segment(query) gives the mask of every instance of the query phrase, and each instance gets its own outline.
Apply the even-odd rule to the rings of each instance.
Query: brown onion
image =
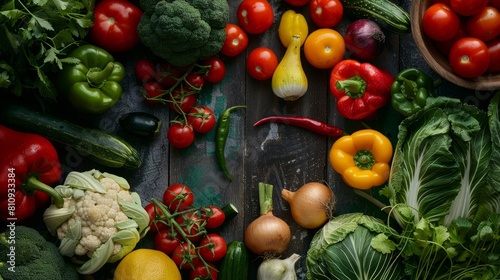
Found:
[[[297,191],[293,192],[285,189],[282,190],[281,195],[290,205],[291,209],[291,214],[294,220],[301,226],[308,229],[312,229],[317,228],[323,225],[332,217],[335,206],[335,198],[331,189],[327,186],[318,182],[310,182],[300,187]]]
[[[259,183],[259,195],[260,213],[261,215],[250,223],[245,231],[244,242],[248,249],[254,253],[260,255],[267,255],[278,254],[282,252],[287,248],[291,238],[291,233],[289,225],[281,219],[273,215],[272,210],[272,194],[273,186],[268,184]]]

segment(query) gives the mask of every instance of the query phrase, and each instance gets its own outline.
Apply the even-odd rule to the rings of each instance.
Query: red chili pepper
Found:
[[[390,102],[391,97],[390,91],[394,78],[390,73],[369,63],[361,63],[355,60],[342,60],[333,68],[330,78],[330,88],[332,95],[337,99],[337,111],[344,117],[349,119],[358,120],[363,119],[371,115],[380,108]]]
[[[61,179],[61,168],[57,152],[53,145],[44,137],[34,134],[30,134],[16,131],[1,125],[0,126],[0,171],[0,219],[4,222],[21,222],[32,216],[38,208],[47,204],[52,196],[56,206],[62,207],[63,199],[50,185],[55,184]]]
[[[257,126],[264,123],[277,123],[288,124],[294,126],[300,127],[324,136],[333,137],[339,137],[345,135],[343,129],[312,119],[300,116],[269,116],[258,121],[253,126]]]

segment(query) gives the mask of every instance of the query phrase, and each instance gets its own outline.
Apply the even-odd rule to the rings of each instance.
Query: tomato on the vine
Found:
[[[450,65],[454,73],[463,78],[475,78],[481,76],[488,69],[490,57],[488,50],[488,48],[484,42],[476,38],[471,37],[467,37],[459,40],[453,45],[450,51],[449,58]]]
[[[218,272],[217,268],[214,263],[208,262],[205,264],[201,262],[194,266],[194,269],[190,270],[189,275],[189,279],[191,280],[204,279],[210,279],[214,280],[218,278]],[[208,267],[208,272],[207,270]]]
[[[145,211],[148,213],[150,221],[149,227],[150,226],[149,232],[157,232],[168,227],[163,223],[158,221],[156,222],[154,221],[157,215],[158,215],[162,213],[158,207],[152,202],[151,202],[144,207]]]
[[[156,75],[156,80],[165,87],[169,88],[177,84],[178,82],[186,72],[188,70],[184,67],[179,67],[171,65],[165,62],[161,62],[157,68]]]
[[[310,11],[310,15],[312,20],[318,27],[323,28],[332,28],[336,26],[341,20],[343,16],[343,6],[340,0],[312,0],[309,5]]]
[[[452,11],[450,7],[446,5],[441,3],[434,4],[425,10],[422,20],[422,27],[425,34],[427,36],[433,40],[438,41],[446,41],[452,39],[456,35],[459,30],[460,24],[460,20],[457,14]]]
[[[155,100],[154,98],[158,98],[165,93],[165,91],[162,85],[157,82],[153,81],[149,81],[151,82],[146,83],[142,88],[144,99],[145,102],[152,105],[160,103],[161,102],[157,99]]]
[[[193,245],[186,242],[187,243],[181,243],[174,251],[171,257],[172,259],[179,269],[188,269],[194,267],[199,263],[201,262],[201,261]]]
[[[189,91],[191,90],[196,91],[200,91],[204,85],[205,83],[205,78],[200,74],[192,72],[187,75],[185,79],[184,89]]]
[[[137,30],[138,24],[143,13],[141,9],[128,1],[124,0],[103,0],[96,5],[93,11],[94,16],[93,25],[89,30],[89,37],[96,45],[110,52],[123,52],[131,49],[140,42]]]
[[[180,235],[176,231],[171,228],[167,227],[167,228],[161,230],[156,233],[154,237],[154,245],[155,249],[156,249],[163,252],[168,255],[171,255],[175,250],[181,243],[181,239]]]
[[[484,8],[478,13],[474,15],[467,19],[466,24],[468,34],[473,37],[477,38],[485,42],[492,40],[500,35],[500,12],[496,8],[488,6]]]
[[[190,212],[176,217],[175,221],[180,225],[183,231],[188,237],[191,242],[197,242],[202,238],[202,234],[200,233],[203,229],[202,225],[206,221],[200,217],[196,212]]]
[[[285,2],[293,6],[303,6],[309,3],[312,0],[285,0]]]
[[[450,4],[449,4],[453,11],[460,15],[465,16],[470,16],[475,14],[479,12],[485,7],[486,7],[489,1],[490,0],[449,0]]]
[[[169,142],[172,147],[181,149],[186,148],[193,144],[195,139],[195,134],[193,129],[191,125],[184,123],[178,123],[176,122],[171,124],[168,130],[167,134],[167,138]]]
[[[243,0],[239,5],[237,11],[237,19],[239,24],[247,33],[252,34],[259,34],[263,33],[271,27],[273,23],[274,19],[274,12],[272,7],[267,0]]]
[[[206,223],[205,227],[208,228],[214,229],[219,227],[224,223],[225,219],[225,214],[221,208],[214,205],[209,205],[211,206],[205,207],[202,211],[201,218],[205,219]]]
[[[321,69],[331,69],[344,58],[345,52],[345,43],[342,35],[334,29],[328,28],[322,28],[314,31],[307,37],[304,46],[304,53],[307,60],[312,66]]]
[[[203,134],[207,133],[213,129],[216,124],[216,118],[214,112],[207,106],[200,105],[198,106],[192,107],[188,113],[187,117],[188,123],[192,126],[194,131],[198,133]]]
[[[231,57],[236,56],[243,52],[247,48],[249,39],[247,33],[238,25],[230,23],[225,25],[226,37],[220,52],[225,55]]]
[[[225,255],[227,251],[227,244],[225,240],[221,235],[214,233],[209,233],[200,240],[198,251],[200,255],[204,260],[209,261],[216,261],[222,259]]]
[[[194,200],[194,194],[190,188],[186,185],[179,183],[175,183],[168,186],[165,190],[163,194],[162,201],[169,209],[169,210],[173,212],[186,210],[188,208],[193,204]]]
[[[225,77],[226,73],[226,68],[225,64],[222,59],[216,56],[213,56],[205,60],[200,63],[203,66],[210,66],[210,68],[207,73],[205,77],[205,80],[212,83],[216,83],[219,82]]]
[[[169,108],[175,112],[180,113],[188,113],[190,109],[194,106],[195,106],[197,99],[197,95],[193,93],[187,92],[183,89],[179,87],[179,88],[174,89],[168,99],[169,103]]]
[[[139,59],[134,65],[134,73],[136,77],[137,80],[143,83],[147,83],[152,81],[155,79],[156,67],[154,62],[148,59]]]
[[[272,78],[273,74],[279,63],[278,59],[276,55],[270,48],[264,47],[257,47],[250,52],[247,58],[246,63],[246,69],[250,76],[258,80],[266,80]]]
[[[491,73],[500,73],[500,38],[491,41],[487,43],[489,54],[490,52],[490,61],[489,66],[487,71]]]

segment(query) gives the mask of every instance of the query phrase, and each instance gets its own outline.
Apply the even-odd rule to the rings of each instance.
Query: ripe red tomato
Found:
[[[185,89],[189,91],[201,91],[202,88],[205,82],[205,80],[203,76],[197,73],[193,72],[187,75],[185,79],[184,88]]]
[[[185,73],[187,69],[184,67],[176,67],[164,62],[161,62],[157,68],[157,69],[155,77],[158,82],[164,86],[164,87],[169,88],[173,86],[178,83],[178,81]]]
[[[198,242],[202,237],[202,234],[200,234],[201,229],[202,231],[202,226],[201,226],[205,221],[199,215],[194,212],[188,212],[190,213],[183,214],[175,219],[176,221],[181,227],[183,231],[188,237],[189,240],[194,243]]]
[[[450,0],[450,4],[449,4],[453,11],[460,15],[465,16],[470,16],[475,14],[481,11],[488,4],[489,0]]]
[[[248,36],[244,30],[239,26],[235,24],[229,23],[225,25],[226,34],[226,38],[223,44],[222,48],[220,52],[225,55],[231,57],[236,56],[241,53],[247,48],[248,44]]]
[[[155,76],[156,69],[155,63],[148,59],[139,59],[134,65],[134,73],[136,77],[137,80],[143,83],[147,83],[154,80]]]
[[[183,243],[176,248],[173,253],[171,257],[172,259],[179,269],[187,269],[191,267],[191,265],[195,266],[201,262],[200,258],[199,258],[193,245],[186,242],[187,243]]]
[[[293,6],[303,6],[309,3],[312,0],[285,0],[285,2]]]
[[[165,93],[165,91],[163,87],[159,83],[154,81],[151,81],[142,86],[142,91],[145,102],[152,105],[160,103],[160,99],[153,99],[156,98],[161,98],[158,96],[160,96]]]
[[[187,92],[180,88],[175,88],[169,98],[169,108],[174,111],[178,113],[188,113],[191,108],[196,105],[197,98],[196,94],[195,94],[191,92]]]
[[[192,107],[188,113],[187,117],[188,123],[192,126],[194,131],[201,134],[206,134],[214,128],[216,124],[216,118],[214,112],[207,106],[200,105],[198,106]]]
[[[167,138],[169,142],[172,147],[181,149],[186,148],[193,144],[195,138],[195,134],[192,127],[188,124],[178,123],[174,123],[170,125],[167,134]]]
[[[147,204],[144,208],[148,214],[150,219],[150,225],[149,223],[150,228],[149,232],[157,232],[167,227],[164,223],[160,222],[155,222],[154,220],[157,216],[157,212],[159,216],[162,213],[159,208],[157,208],[155,204],[151,202],[152,203]]]
[[[271,27],[273,23],[274,19],[274,12],[272,7],[267,0],[243,0],[239,5],[237,11],[237,19],[239,24],[247,33],[252,34],[259,34],[263,33]]]
[[[210,68],[207,73],[205,77],[205,80],[212,83],[216,83],[222,81],[226,74],[226,68],[225,64],[221,58],[214,56],[205,60],[200,63],[203,66],[210,66]]]
[[[154,237],[154,245],[155,249],[156,249],[163,252],[168,255],[171,255],[175,250],[181,243],[181,237],[178,232],[175,231],[168,227],[166,228],[161,230],[156,233]]]
[[[277,67],[279,62],[277,57],[275,53],[270,49],[266,47],[257,47],[249,53],[246,62],[246,69],[250,76],[258,80],[266,80],[272,77],[274,72]]]
[[[98,46],[110,52],[123,52],[131,49],[140,42],[137,30],[137,26],[143,13],[138,7],[125,0],[103,0],[96,5],[93,14],[94,14],[93,25],[89,30],[90,39]]]
[[[467,19],[466,24],[467,31],[470,36],[477,38],[485,42],[489,41],[495,38],[500,35],[500,11],[493,7],[486,7],[478,13]]]
[[[498,10],[500,10],[500,0],[489,0],[488,6],[490,6],[496,8]]]
[[[446,41],[452,39],[456,35],[459,30],[460,25],[460,21],[458,15],[453,12],[450,7],[444,4],[438,3],[429,7],[424,13],[422,20],[422,24],[423,30],[426,35],[433,40],[438,41]]]
[[[490,52],[490,61],[489,66],[487,71],[491,73],[500,73],[500,38],[491,41],[487,43],[489,54]]]
[[[341,20],[343,16],[343,7],[342,3],[338,0],[312,0],[309,5],[310,11],[310,15],[312,20],[318,27],[323,28],[332,28],[338,24]]]
[[[204,260],[209,261],[216,261],[222,259],[225,255],[227,251],[227,243],[221,235],[214,233],[209,233],[200,240],[198,251],[200,255]]]
[[[162,198],[164,204],[168,207],[170,211],[174,212],[186,210],[188,208],[193,204],[194,199],[194,195],[191,189],[186,185],[178,183],[168,186],[164,192]]]
[[[434,4],[439,3],[445,4],[449,6],[450,4],[450,0],[432,0],[433,5]]]
[[[467,37],[459,40],[453,45],[450,51],[449,58],[450,65],[455,74],[464,78],[475,78],[481,76],[488,69],[490,57],[488,50],[488,48],[484,42],[476,38],[471,37]]]
[[[207,224],[206,222],[205,228],[211,228],[211,229],[220,227],[224,222],[226,217],[225,218],[225,214],[222,210],[222,209],[214,205],[210,205],[210,206],[205,208],[202,212],[202,216],[201,217],[206,220]]]
[[[214,263],[208,262],[207,261],[206,265],[201,262],[194,266],[194,269],[190,270],[189,274],[189,278],[190,280],[209,279],[216,280],[218,277],[218,272],[216,267]]]

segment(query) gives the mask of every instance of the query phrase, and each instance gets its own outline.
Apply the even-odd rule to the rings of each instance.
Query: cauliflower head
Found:
[[[141,200],[137,193],[130,191],[130,186],[124,178],[107,173],[102,173],[96,170],[84,172],[70,172],[63,185],[55,187],[56,191],[64,197],[64,204],[62,208],[52,205],[44,212],[44,221],[50,232],[58,237],[61,241],[59,249],[62,255],[81,261],[82,259],[87,261],[77,270],[83,274],[89,274],[95,272],[106,263],[118,261],[134,249],[136,245],[149,229],[149,216],[141,205]]]
[[[141,0],[140,5],[144,12],[138,25],[138,31],[139,37],[144,45],[148,46],[154,54],[164,59],[171,64],[175,66],[187,66],[201,59],[205,59],[218,53],[222,47],[226,36],[225,27],[229,18],[229,6],[226,0]]]

